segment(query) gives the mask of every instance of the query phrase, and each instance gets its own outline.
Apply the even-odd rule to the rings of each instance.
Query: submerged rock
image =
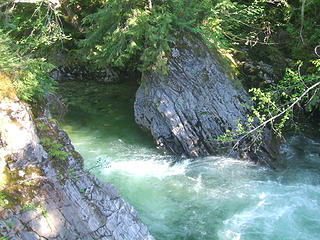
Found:
[[[188,33],[184,33],[177,37],[176,41],[171,47],[171,54],[168,58],[168,75],[163,76],[159,74],[150,72],[142,74],[141,85],[137,92],[134,106],[135,110],[135,119],[138,125],[151,132],[159,148],[169,150],[174,153],[183,154],[193,157],[226,153],[226,149],[230,150],[231,144],[222,144],[215,139],[227,131],[234,132],[239,128],[239,124],[246,126],[247,120],[245,116],[249,113],[245,105],[249,104],[249,97],[241,85],[234,77],[232,72],[219,54],[215,48],[208,49],[200,36]],[[274,166],[278,151],[278,147],[270,131],[265,132],[261,146],[257,148],[243,143],[233,156],[248,158]]]
[[[0,208],[0,235],[6,239],[66,239],[71,240],[102,239],[137,240],[146,239],[150,240],[154,239],[150,234],[146,226],[142,223],[133,207],[122,199],[112,184],[108,183],[101,183],[94,175],[83,170],[83,158],[74,149],[68,136],[58,125],[54,120],[48,120],[43,111],[35,120],[32,116],[29,107],[17,99],[16,96],[4,97],[1,88],[0,93]],[[0,83],[4,82],[0,74]]]

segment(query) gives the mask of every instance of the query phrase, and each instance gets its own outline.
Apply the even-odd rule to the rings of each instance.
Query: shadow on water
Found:
[[[89,131],[98,132],[98,137],[107,135],[109,139],[116,139],[121,141],[125,141],[129,144],[148,144],[152,143],[152,139],[141,131],[137,125],[135,124],[134,117],[133,105],[136,91],[138,87],[137,83],[133,80],[129,80],[116,84],[109,84],[105,85],[100,83],[96,83],[92,81],[84,82],[66,82],[60,85],[60,93],[69,104],[69,108],[64,120],[64,125],[69,130],[76,131],[82,129],[86,129]]]

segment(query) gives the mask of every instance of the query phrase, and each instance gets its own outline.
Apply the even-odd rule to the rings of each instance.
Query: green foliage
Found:
[[[29,3],[12,3],[8,2],[4,9],[1,24],[4,31],[9,34],[12,39],[19,45],[20,54],[30,53],[32,52],[38,55],[47,55],[48,52],[61,48],[62,41],[71,39],[64,33],[61,18],[61,12],[51,6],[45,0],[40,2],[31,4]]]
[[[247,116],[247,123],[244,125],[238,121],[237,127],[234,131],[228,130],[223,134],[217,137],[215,140],[223,144],[228,143],[235,143],[234,148],[239,146],[240,141],[249,138],[248,144],[256,143],[261,139],[263,128],[268,126],[281,138],[283,130],[295,126],[296,121],[295,115],[298,111],[303,112],[304,117],[320,110],[320,59],[318,59],[311,61],[316,68],[312,74],[304,74],[301,72],[302,66],[302,62],[299,61],[296,65],[296,70],[289,68],[286,71],[284,78],[276,84],[271,85],[270,87],[265,89],[257,88],[253,88],[249,90],[253,95],[251,99],[253,103],[250,108],[252,114]]]
[[[286,125],[287,121],[294,118],[294,111],[297,107],[306,112],[312,112],[320,109],[319,101],[320,97],[319,91],[319,87],[313,89],[309,91],[308,90],[312,85],[320,81],[320,67],[316,65],[317,67],[317,72],[312,74],[307,74],[303,75],[300,71],[303,62],[298,62],[298,70],[295,70],[288,68],[284,77],[279,83],[272,85],[266,89],[254,88],[249,91],[253,93],[252,101],[256,104],[252,108],[253,115],[262,123],[280,114],[280,116],[270,122],[271,128],[279,135],[281,135],[282,130]],[[319,64],[319,60],[314,60],[313,64]],[[293,107],[295,101],[300,102]],[[306,91],[308,93],[301,97]]]
[[[81,34],[74,34],[81,50],[77,52],[81,59],[84,55],[91,65],[105,66],[107,64],[127,70],[154,71],[164,74],[167,72],[167,60],[170,53],[170,44],[175,41],[177,35],[186,30],[201,33],[209,46],[213,44],[221,48],[237,48],[243,44],[251,46],[258,45],[272,45],[275,52],[284,51],[287,57],[296,60],[303,60],[305,64],[297,70],[288,69],[283,80],[264,89],[255,88],[251,90],[255,104],[252,109],[253,115],[247,121],[263,122],[287,109],[306,89],[319,80],[319,60],[315,60],[314,48],[320,44],[320,1],[316,0],[249,0],[245,1],[239,0],[152,0],[152,7],[148,6],[148,1],[132,0],[65,0],[59,10],[51,7],[45,2],[34,4],[14,4],[10,2],[1,5],[0,58],[0,70],[13,74],[15,87],[23,100],[31,102],[44,97],[46,93],[55,90],[55,84],[48,74],[52,67],[41,58],[31,58],[28,54],[32,53],[32,57],[46,55],[49,50],[55,50],[70,38],[62,30],[73,22],[82,26],[77,29]],[[302,98],[300,105],[307,113],[319,109],[319,95],[315,88]],[[279,133],[292,116],[297,107],[286,110],[281,116],[271,123],[271,127]],[[228,133],[218,141],[234,139],[238,135],[253,127],[242,123],[236,133]],[[55,143],[49,154],[55,158],[66,158],[60,155],[59,144]],[[266,56],[271,52],[266,51]]]
[[[87,16],[83,19],[83,23],[86,28],[87,38],[83,40],[80,44],[85,50],[89,61],[93,61],[99,64],[104,64],[108,63],[121,68],[137,68],[141,71],[156,71],[162,73],[166,73],[166,69],[167,55],[170,51],[169,43],[175,41],[175,34],[187,29],[193,31],[196,27],[208,13],[215,2],[211,0],[202,1],[198,0],[191,1],[187,0],[159,1],[152,1],[153,6],[151,10],[148,6],[147,1],[131,0],[110,0],[105,3],[103,8],[94,13]]]
[[[247,132],[242,124],[237,119],[237,127],[235,131],[230,131],[228,128],[225,133],[217,137],[215,140],[223,144],[233,142],[240,136],[246,134]],[[250,124],[251,123],[247,124],[250,125]]]
[[[262,128],[267,125],[280,136],[285,127],[293,126],[295,122],[294,113],[302,111],[305,117],[319,110],[319,87],[308,90],[308,88],[319,82],[319,59],[315,60],[314,48],[320,44],[320,32],[319,28],[320,18],[320,2],[315,0],[305,1],[305,7],[302,0],[286,1],[287,0],[276,1],[262,0],[242,1],[220,0],[212,7],[211,11],[196,30],[202,34],[209,45],[213,44],[221,48],[237,48],[243,44],[252,46],[259,45],[273,46],[273,52],[283,52],[288,57],[297,61],[297,65],[287,69],[286,73],[282,80],[264,88],[255,88],[251,89],[253,105],[251,109],[252,115],[248,117],[248,124],[244,125],[244,131],[240,131],[242,127],[227,132],[220,136],[216,140],[223,143],[236,141],[245,136],[250,137],[254,141],[258,138],[260,129],[254,129],[260,123]],[[299,60],[304,60],[304,66]]]
[[[288,40],[292,45],[296,44],[300,27],[299,20],[295,19],[301,11],[301,3],[273,0],[251,0],[247,1],[217,0],[198,0],[153,1],[153,9],[148,9],[147,1],[129,0],[111,0],[105,2],[102,8],[92,14],[87,15],[83,20],[87,36],[80,44],[84,49],[89,61],[101,64],[110,64],[122,68],[137,68],[141,71],[150,71],[166,72],[166,56],[170,52],[169,43],[175,40],[175,34],[182,30],[187,30],[201,33],[210,47],[212,43],[216,46],[225,48],[236,47],[240,44],[253,45],[259,44],[276,46],[283,43],[276,33],[288,30],[293,38]],[[311,13],[311,9],[320,9],[315,0],[307,4],[305,11],[305,29],[304,34],[309,46],[315,47],[315,43],[319,42],[319,32],[311,30],[316,28],[314,20],[318,21],[320,14],[316,15],[318,10]],[[298,43],[300,51],[304,49]]]
[[[40,204],[36,206],[41,210],[43,216],[47,218],[48,216],[48,211],[47,213],[46,209],[42,208],[44,207],[42,206]]]
[[[263,131],[262,128],[258,129],[253,132],[249,132],[256,127],[256,122],[254,116],[247,115],[247,120],[245,123],[241,123],[240,120],[236,120],[237,125],[235,129],[231,130],[227,129],[224,134],[221,135],[214,139],[216,141],[220,144],[225,148],[229,148],[230,143],[234,144],[232,148],[233,149],[238,149],[240,145],[241,147],[242,145],[242,150],[250,150],[250,149],[254,151],[258,149],[260,146],[262,142],[262,135]],[[245,140],[245,144],[243,145],[241,140]]]
[[[19,98],[25,101],[30,103],[35,102],[45,97],[47,93],[55,91],[55,81],[50,77],[49,72],[53,69],[53,65],[49,64],[42,58],[32,58],[25,56],[20,55],[16,44],[13,44],[11,39],[5,34],[0,29],[0,71],[9,74],[13,80],[14,86]]]
[[[46,125],[47,124],[44,124],[40,122],[38,123],[37,124],[37,128],[41,131],[47,131],[48,129]]]
[[[69,153],[62,150],[61,149],[61,148],[63,145],[59,143],[58,142],[57,140],[53,140],[53,142],[50,138],[46,137],[44,137],[40,139],[40,143],[45,149],[48,153],[50,158],[60,160],[66,160],[66,158],[70,155]]]
[[[64,32],[64,28],[78,40],[80,49],[79,59],[84,55],[91,64],[103,65],[108,64],[124,69],[138,69],[142,71],[155,71],[166,74],[167,69],[166,65],[170,42],[174,42],[176,34],[183,30],[200,32],[209,45],[227,48],[232,47],[236,48],[238,44],[271,44],[285,46],[291,46],[289,50],[295,58],[301,54],[307,57],[302,59],[307,61],[311,51],[319,42],[319,16],[320,2],[316,0],[308,0],[305,5],[303,23],[301,19],[301,1],[297,0],[290,1],[284,0],[250,0],[246,1],[236,0],[177,0],[165,1],[152,0],[152,9],[148,5],[148,1],[132,0],[110,0],[106,1],[92,0],[67,0],[62,2],[62,7],[57,10],[44,2],[33,4],[20,3],[15,5],[9,2],[2,7],[3,12],[1,16],[4,31],[9,34],[15,42],[19,43],[20,54],[31,53],[42,56],[54,50],[71,39]],[[280,39],[277,34],[282,30],[290,34],[290,38]],[[71,24],[78,25],[77,29],[70,30]],[[300,36],[305,40],[301,43]],[[303,28],[301,34],[301,24]]]
[[[164,53],[170,49],[168,43],[172,38],[169,32],[172,30],[172,15],[162,6],[156,6],[151,10],[147,8],[145,3],[140,1],[135,0],[127,1],[112,0],[107,2],[104,8],[93,14],[86,16],[82,22],[85,24],[88,37],[80,43],[88,52],[88,60],[96,62],[98,64],[103,64],[107,63],[122,68],[134,68],[138,67],[141,71],[146,70],[157,70],[165,71],[166,58]]]
[[[218,47],[227,49],[234,48],[236,49],[243,44],[251,46],[260,45],[266,45],[276,53],[280,51],[286,54],[286,57],[296,60],[303,60],[306,64],[315,57],[314,52],[314,48],[320,44],[320,1],[316,0],[306,0],[304,7],[301,0],[295,0],[291,1],[283,0],[253,0],[245,1],[219,0],[212,4],[210,8],[207,3],[205,14],[201,23],[196,26],[195,31],[200,32],[209,45],[213,44]]]
[[[305,0],[304,12],[302,9],[303,0],[297,1],[292,1],[291,5],[294,10],[291,11],[292,15],[285,27],[290,37],[285,43],[287,48],[290,53],[292,58],[296,59],[300,59],[306,62],[310,60],[310,54],[312,54],[315,47],[320,44],[320,27],[319,29],[320,21],[320,1],[316,0]],[[304,16],[302,18],[302,11]]]
[[[58,175],[57,177],[61,184],[66,180],[69,179],[73,181],[78,181],[79,179],[79,175],[76,175],[74,169],[69,169],[69,170],[65,172]],[[82,194],[81,188],[80,191]]]
[[[262,0],[242,1],[218,0],[208,13],[207,16],[196,30],[202,33],[205,39],[219,47],[228,48],[239,44],[240,43],[248,45],[265,44],[271,44],[272,40],[271,35],[280,27],[284,26],[286,21],[290,18],[290,5],[285,1],[268,1]]]
[[[54,92],[56,88],[55,85],[55,81],[50,77],[49,73],[53,68],[53,66],[45,62],[44,59],[28,59],[23,61],[21,65],[22,69],[23,69],[18,76],[14,79],[13,84],[14,82],[15,89],[22,100],[29,102],[33,102],[44,97],[47,93]]]
[[[8,204],[8,197],[4,192],[0,192],[0,206],[2,207],[6,207]]]
[[[14,227],[13,226],[13,222],[7,222],[7,224],[9,227],[10,228]]]
[[[42,214],[44,217],[48,217],[48,213],[40,204],[36,205],[34,203],[31,203],[24,205],[21,210],[23,212],[29,211],[33,211],[37,209],[38,208],[40,209]]]
[[[21,211],[24,212],[32,210],[35,210],[35,206],[34,203],[29,203],[23,206],[22,207]]]

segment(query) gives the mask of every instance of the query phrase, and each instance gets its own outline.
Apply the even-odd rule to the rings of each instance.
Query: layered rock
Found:
[[[67,135],[54,120],[48,120],[43,111],[38,110],[40,114],[34,121],[27,105],[23,104],[15,95],[10,93],[15,90],[11,88],[8,92],[12,95],[6,97],[3,91],[0,95],[0,134],[0,167],[0,237],[7,239],[24,239],[28,240],[41,239],[125,239],[129,240],[154,239],[150,234],[146,226],[142,223],[133,207],[121,198],[112,184],[99,182],[96,177],[83,169],[83,159],[74,149]],[[0,76],[2,84],[5,78],[8,86],[9,79]]]
[[[151,132],[159,148],[166,149],[179,154],[183,153],[192,157],[226,153],[226,148],[230,150],[231,144],[223,145],[216,140],[227,131],[236,132],[240,125],[246,127],[248,110],[244,105],[250,105],[248,96],[241,85],[234,77],[232,72],[215,49],[208,49],[200,36],[188,33],[180,33],[175,42],[171,47],[171,54],[168,58],[168,75],[163,76],[156,73],[144,73],[141,80],[141,85],[136,93],[135,110],[135,118],[138,125]],[[278,148],[273,141],[272,134],[266,130],[261,146],[256,149],[243,142],[240,148],[235,152],[233,156],[252,159],[258,162],[263,162],[274,166]]]
[[[90,69],[83,66],[79,67],[79,66],[61,66],[51,72],[51,76],[52,76],[54,80],[59,81],[74,81],[72,80],[83,81],[94,80],[103,83],[111,83],[118,82],[119,80],[119,72],[114,69],[110,68],[99,69],[94,71]]]

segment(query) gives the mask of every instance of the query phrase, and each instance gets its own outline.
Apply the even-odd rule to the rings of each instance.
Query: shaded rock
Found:
[[[239,82],[234,78],[233,74],[215,49],[208,49],[203,41],[199,36],[188,33],[178,35],[176,42],[171,47],[171,55],[168,60],[168,75],[162,76],[156,73],[143,73],[141,81],[141,85],[136,94],[135,107],[135,119],[138,125],[151,132],[159,148],[166,149],[179,154],[183,153],[189,156],[193,157],[225,153],[231,145],[221,145],[216,139],[227,131],[236,131],[239,123],[245,126],[247,122],[246,117],[248,110],[244,105],[249,104],[249,97]],[[263,148],[250,148],[244,143],[236,153],[235,157],[249,158],[258,162],[262,162],[274,165],[277,156],[278,148],[277,144],[273,144],[273,138],[270,131],[263,135]]]
[[[237,50],[233,50],[233,59],[236,63],[237,69],[240,73],[244,86],[248,89],[255,87],[267,88],[271,84],[276,83],[283,78],[286,69],[291,60],[284,57],[283,53],[282,53],[271,46],[256,46],[250,47],[246,46],[242,46]]]
[[[70,81],[74,80],[81,81],[95,80],[99,82],[106,83],[111,83],[118,82],[120,73],[116,70],[111,68],[105,68],[96,70],[92,70],[84,66],[61,66],[51,72],[51,77],[57,81]]]
[[[32,240],[39,239],[39,238],[35,233],[26,231],[22,231],[20,235],[22,240]]]

